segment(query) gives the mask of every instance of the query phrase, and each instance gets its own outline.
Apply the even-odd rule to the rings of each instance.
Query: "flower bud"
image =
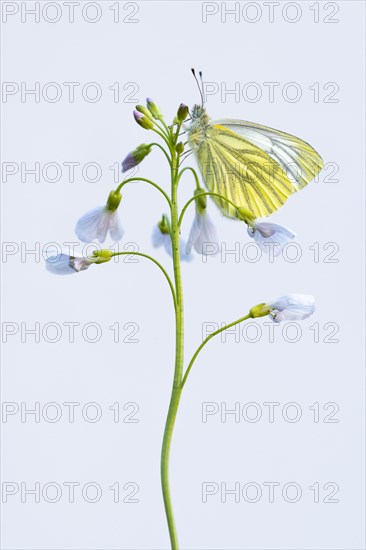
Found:
[[[187,117],[188,113],[188,106],[182,103],[181,103],[178,109],[177,114],[177,118],[179,122],[184,122]]]
[[[141,105],[136,105],[135,108],[136,110],[146,116],[151,119],[151,114],[150,112],[145,106]]]
[[[152,129],[154,125],[152,121],[148,116],[144,116],[142,113],[135,110],[133,113],[136,121],[139,125],[145,129],[150,130]]]
[[[184,151],[184,146],[183,142],[178,142],[180,143],[177,143],[176,147],[176,151],[179,155],[183,153]]]
[[[117,210],[121,201],[122,197],[121,193],[114,190],[112,190],[109,195],[107,201],[107,210],[112,211],[112,212],[116,210]]]
[[[125,172],[137,166],[151,151],[151,145],[141,144],[134,151],[130,152],[122,162],[122,172]]]
[[[156,119],[160,120],[164,117],[163,116],[158,106],[153,102],[151,98],[148,98],[146,99],[147,107],[149,111],[155,120]]]
[[[265,303],[261,303],[251,308],[249,313],[252,318],[256,318],[268,315],[270,313],[271,309],[269,305]]]
[[[164,234],[168,234],[170,232],[169,223],[168,219],[167,219],[166,215],[163,215],[161,220],[158,224],[158,226],[160,230],[160,232]]]

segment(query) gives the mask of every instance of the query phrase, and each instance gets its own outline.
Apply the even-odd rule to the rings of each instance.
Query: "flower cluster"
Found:
[[[129,181],[151,181],[136,177],[121,183],[115,190],[110,192],[105,205],[91,209],[78,220],[75,229],[77,237],[84,243],[95,241],[105,243],[108,233],[113,241],[122,239],[123,231],[118,211],[122,199],[121,188]],[[207,196],[213,193],[203,191],[196,177],[196,189],[191,200],[195,202],[195,213],[187,243],[180,237],[180,259],[189,262],[192,258],[192,250],[201,255],[207,254],[208,244],[218,244],[219,238],[214,224],[207,211]],[[246,224],[248,234],[264,252],[269,253],[271,249],[277,257],[286,245],[295,237],[295,233],[283,226],[270,222],[256,220],[246,208],[237,207],[237,218]],[[268,304],[260,304],[252,309],[250,314],[254,317],[269,315],[276,323],[286,319],[304,319],[314,312],[314,299],[310,296],[292,294],[280,298],[275,302]],[[166,127],[160,108],[148,97],[146,106],[137,105],[133,113],[135,121],[146,130],[152,130],[160,135],[164,127],[173,135],[173,129],[177,127],[177,136],[189,113],[188,107],[184,104],[180,104],[171,127]],[[76,273],[88,269],[90,265],[103,263],[109,260],[114,254],[107,250],[102,250],[87,257],[78,257],[62,254],[48,258],[46,265],[50,272],[61,275]],[[155,248],[162,247],[169,255],[173,257],[171,223],[168,216],[164,214],[158,224],[153,228],[152,243]],[[128,154],[122,162],[122,173],[130,170],[140,164],[150,153],[155,143],[140,145]],[[184,144],[176,138],[174,147],[179,157],[184,153]]]

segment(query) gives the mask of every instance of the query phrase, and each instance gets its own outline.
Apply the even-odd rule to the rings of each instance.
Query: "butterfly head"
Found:
[[[195,150],[199,149],[202,143],[205,139],[207,127],[209,126],[209,122],[210,118],[203,106],[198,105],[194,105],[191,111],[191,122],[187,128],[188,132],[188,140],[191,147]]]
[[[194,69],[192,69],[192,73],[195,79],[200,93],[201,99],[201,105],[195,104],[192,109],[190,113],[191,117],[191,121],[188,130],[188,139],[190,146],[194,149],[198,149],[204,140],[205,138],[206,129],[209,124],[210,117],[208,115],[204,107],[204,93],[202,75],[201,70],[199,73],[200,81],[198,80]]]
[[[209,121],[209,117],[207,113],[205,108],[203,106],[195,104],[192,109],[191,111],[192,123],[196,122],[200,122],[200,124],[207,124]]]

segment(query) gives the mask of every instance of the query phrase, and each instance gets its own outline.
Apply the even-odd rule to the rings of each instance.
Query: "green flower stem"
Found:
[[[176,133],[175,134],[174,143],[176,144],[178,142],[180,131],[181,128],[183,123],[181,122],[180,121],[177,125]]]
[[[201,344],[197,349],[192,358],[187,368],[181,384],[181,391],[185,384],[191,369],[193,365],[195,360],[202,349],[211,339],[220,333],[252,317],[251,313],[217,330],[209,335]]]
[[[164,131],[165,130],[159,127],[161,126],[158,126],[159,130],[155,129],[157,128],[152,128],[152,132],[153,131],[163,139],[166,144],[170,147],[170,136]],[[156,125],[156,122],[155,123]]]
[[[190,171],[193,173],[195,180],[197,189],[201,188],[200,187],[200,184],[199,179],[197,173],[192,167],[188,166],[181,170],[179,174],[178,181],[179,181],[185,171],[189,170]]]
[[[163,497],[172,550],[178,550],[179,546],[170,492],[169,475],[169,461],[173,432],[183,388],[196,358],[208,341],[221,332],[251,317],[250,314],[216,331],[206,338],[198,348],[192,358],[183,377],[184,347],[184,319],[183,294],[181,272],[180,245],[180,227],[184,214],[190,203],[194,201],[200,196],[210,195],[218,197],[228,202],[236,209],[237,207],[233,202],[218,193],[206,192],[192,197],[185,205],[179,216],[178,199],[178,186],[181,176],[186,170],[190,170],[194,175],[197,189],[201,188],[196,171],[191,167],[187,167],[179,171],[180,157],[176,150],[176,144],[179,137],[180,124],[175,132],[162,121],[164,128],[157,125],[159,129],[153,128],[154,132],[162,138],[168,147],[170,155],[160,144],[152,143],[162,149],[168,161],[171,174],[171,198],[157,183],[145,178],[130,178],[121,183],[115,191],[119,192],[129,181],[143,181],[153,186],[163,194],[169,205],[171,213],[170,228],[170,234],[172,245],[173,266],[174,272],[174,285],[166,271],[160,263],[152,257],[146,254],[137,252],[120,252],[113,255],[125,255],[132,254],[144,257],[152,261],[161,269],[169,284],[172,294],[174,303],[176,332],[175,337],[175,367],[170,402],[165,425],[161,453],[161,481]]]
[[[218,193],[212,192],[203,192],[202,194],[194,196],[190,199],[187,202],[184,206],[180,215],[179,220],[179,226],[181,225],[184,215],[187,209],[190,204],[201,196],[214,196],[220,198],[224,200],[228,203],[232,205],[235,209],[239,208],[236,204],[226,197]]]
[[[158,127],[159,125],[159,129],[160,128],[163,130],[164,127],[165,130],[165,134],[170,138],[170,130],[168,126],[165,122],[163,118],[160,118],[159,121],[163,126],[163,127],[162,129],[159,124]]]
[[[167,416],[163,439],[161,454],[161,480],[163,496],[172,550],[178,550],[178,540],[171,500],[169,482],[169,464],[170,450],[174,426],[181,395],[181,386],[183,370],[184,350],[184,326],[183,295],[181,275],[179,230],[178,217],[178,204],[177,197],[179,157],[171,146],[172,161],[171,170],[171,199],[172,203],[171,216],[171,232],[174,274],[176,293],[176,339],[175,364],[173,384],[169,408]]]
[[[170,287],[173,299],[175,310],[176,308],[176,296],[174,287],[172,282],[167,272],[163,266],[154,258],[151,256],[144,253],[127,251],[125,252],[119,252],[113,253],[112,257],[116,256],[129,255],[133,255],[143,257],[150,260],[151,261],[158,266],[163,273],[168,282],[168,283]]]
[[[164,148],[159,143],[153,142],[149,144],[151,147],[155,146],[162,150],[170,166],[171,162],[170,158],[169,156]]]
[[[168,195],[167,194],[159,185],[152,181],[146,178],[138,177],[134,177],[126,180],[120,183],[116,189],[116,193],[120,192],[123,187],[128,183],[134,181],[142,181],[147,183],[151,185],[157,189],[164,196],[168,203],[171,209],[172,203]]]

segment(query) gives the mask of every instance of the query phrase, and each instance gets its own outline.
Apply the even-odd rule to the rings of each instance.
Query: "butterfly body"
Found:
[[[188,140],[191,147],[194,151],[198,152],[202,144],[207,138],[207,131],[210,125],[210,118],[207,113],[206,110],[198,105],[194,105],[192,112],[192,121],[188,129]]]
[[[298,138],[277,130],[250,122],[233,119],[227,119],[212,121],[203,107],[195,105],[192,110],[192,120],[188,130],[188,142],[194,152],[206,186],[209,191],[221,194],[240,207],[246,208],[256,217],[264,217],[279,209],[289,196],[303,187],[316,176],[323,166],[323,161],[316,151],[308,144]],[[234,218],[238,216],[236,209],[226,201],[217,197],[212,197],[224,215]]]

